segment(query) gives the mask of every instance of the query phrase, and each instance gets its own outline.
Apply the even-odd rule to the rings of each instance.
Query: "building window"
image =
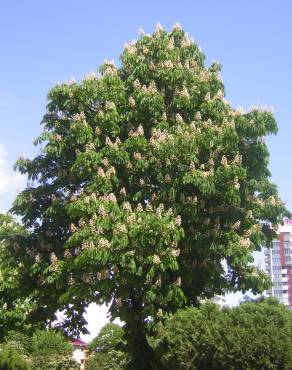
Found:
[[[285,242],[289,241],[290,243],[290,233],[284,233],[284,242]]]
[[[273,241],[273,249],[280,249],[280,242],[278,241]]]
[[[282,266],[273,266],[273,270],[278,270],[279,272],[282,268]]]

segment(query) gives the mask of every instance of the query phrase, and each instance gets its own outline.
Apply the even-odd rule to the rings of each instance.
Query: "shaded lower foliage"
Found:
[[[0,352],[0,370],[30,370],[31,368],[30,364],[14,349],[12,348],[4,347]]]

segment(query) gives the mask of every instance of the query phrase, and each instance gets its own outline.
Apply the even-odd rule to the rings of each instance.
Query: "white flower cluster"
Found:
[[[181,31],[182,29],[182,28],[179,22],[176,22],[173,27],[172,30],[175,31]]]
[[[223,167],[227,167],[228,166],[228,162],[226,157],[227,156],[223,155],[221,160],[221,164]]]
[[[94,243],[91,241],[86,241],[82,243],[81,249],[90,249],[94,248]]]
[[[130,130],[129,135],[129,137],[136,137],[143,136],[144,134],[144,130],[142,125],[139,125],[136,131]]]
[[[165,182],[167,183],[171,182],[171,178],[170,174],[166,174],[164,180],[165,178]]]
[[[253,216],[252,210],[248,210],[247,213],[247,218],[250,218],[250,220]]]
[[[122,224],[117,224],[114,231],[114,234],[126,234],[127,232],[127,230],[126,225]]]
[[[203,119],[202,118],[200,111],[197,111],[195,115],[195,119],[199,120]]]
[[[146,205],[145,210],[148,212],[152,212],[153,210],[152,206],[149,200]]]
[[[152,135],[150,139],[150,144],[154,146],[158,146],[159,143],[173,141],[173,137],[170,133],[165,130],[157,129],[153,129]]]
[[[133,84],[134,88],[139,90],[141,87],[140,81],[137,79],[136,79]]]
[[[111,193],[109,195],[108,193],[107,199],[109,202],[116,203],[117,201],[115,194]]]
[[[274,206],[278,203],[277,202],[274,196],[270,196],[268,199],[268,200],[270,204],[270,205]]]
[[[180,249],[178,248],[172,248],[171,251],[171,256],[175,258],[177,258],[180,254]]]
[[[53,251],[50,255],[50,261],[52,264],[53,265],[57,263],[58,261],[58,259],[55,253]]]
[[[165,60],[165,61],[161,63],[161,67],[167,69],[171,69],[173,68],[173,64],[171,60]]]
[[[183,123],[183,119],[181,115],[178,113],[175,115],[175,118],[176,122],[180,124],[181,123]]]
[[[235,115],[240,116],[238,115],[243,115],[244,114],[244,110],[243,107],[239,106],[239,108],[238,106],[234,112]]]
[[[98,210],[98,214],[102,217],[105,217],[106,216],[106,212],[104,206],[102,205],[100,205]]]
[[[159,21],[156,25],[155,29],[155,33],[158,34],[162,32],[163,31],[163,27],[161,25]]]
[[[118,149],[118,147],[121,143],[121,141],[119,137],[118,136],[115,140],[115,142],[112,142],[110,138],[107,136],[106,135],[105,142],[106,145],[115,149]]]
[[[174,48],[174,41],[173,37],[171,37],[168,43],[167,48],[169,50],[173,50]]]
[[[125,50],[125,52],[131,55],[136,53],[137,50],[136,45],[136,40],[132,40],[132,42],[128,44],[127,42],[124,46]]]
[[[240,244],[242,247],[246,248],[250,247],[250,245],[251,243],[249,238],[245,238],[247,239],[241,239]]]
[[[74,114],[72,118],[74,120],[72,121],[78,122],[82,122],[86,120],[86,118],[84,113],[82,110],[82,112]]]
[[[123,205],[123,210],[127,212],[132,212],[132,208],[130,203],[128,202],[124,202]]]
[[[40,254],[38,252],[35,257],[35,263],[38,264],[40,263],[42,259]]]
[[[178,277],[174,283],[175,286],[180,287],[181,285],[181,277]]]
[[[181,47],[186,48],[190,47],[194,42],[195,41],[191,38],[189,36],[186,32],[181,42]]]
[[[207,70],[203,69],[204,70],[201,70],[198,77],[200,82],[202,83],[206,83],[210,81],[211,77],[211,73]]]
[[[137,213],[138,212],[142,212],[143,211],[143,207],[141,203],[138,203],[138,204],[136,208]]]
[[[214,99],[221,100],[223,100],[224,96],[224,95],[223,91],[219,89],[216,94],[215,93]]]
[[[110,101],[111,102],[107,102],[106,105],[106,109],[110,111],[114,111],[116,110],[116,106],[114,102]]]
[[[116,175],[116,171],[114,167],[112,166],[106,171],[106,175],[105,173],[107,179],[110,179],[111,177]]]
[[[83,81],[88,81],[95,80],[97,77],[96,73],[93,71],[90,72],[84,75],[86,76],[83,77]]]
[[[161,263],[160,257],[158,255],[154,255],[153,258],[153,263],[157,265]]]
[[[233,183],[234,188],[237,190],[241,189],[240,188],[240,184],[237,177],[236,177]]]
[[[126,191],[125,187],[122,187],[120,190],[120,194],[124,196],[126,196]]]
[[[135,160],[142,160],[142,157],[140,153],[136,152],[134,152],[133,157]]]
[[[104,168],[98,167],[97,172],[99,177],[105,178],[105,173],[103,169]]]
[[[270,107],[266,105],[259,103],[258,104],[251,106],[249,109],[250,112],[257,111],[262,112],[273,113],[273,107]]]
[[[210,102],[211,101],[211,97],[210,92],[206,92],[208,93],[206,94],[204,99],[206,102]]]
[[[242,155],[237,154],[234,158],[232,162],[234,164],[241,164],[242,162]]]
[[[181,225],[181,217],[179,214],[176,218],[175,223],[178,227],[179,226]]]
[[[88,152],[92,150],[93,150],[97,149],[95,148],[95,144],[93,143],[87,143],[85,147],[85,151]]]
[[[123,305],[122,299],[120,298],[115,298],[114,302],[114,306],[117,308],[121,308]]]
[[[99,247],[103,249],[107,249],[110,248],[110,244],[108,240],[104,238],[101,238],[98,243]]]
[[[178,90],[177,89],[175,93],[178,97],[185,98],[189,99],[190,97],[188,91],[186,87],[181,88],[183,89]]]
[[[73,258],[72,257],[72,255],[70,251],[69,250],[65,250],[64,254],[64,258],[67,259]]]
[[[70,227],[70,231],[74,233],[74,231],[75,233],[78,229],[74,223],[71,223],[69,229]]]
[[[161,319],[163,316],[163,310],[160,308],[159,308],[156,314],[157,318]]]
[[[81,218],[78,223],[79,227],[81,228],[86,226],[86,223],[84,219],[82,218]]]
[[[237,220],[232,226],[232,227],[234,230],[238,230],[239,229],[241,225],[241,221],[239,220]]]
[[[130,108],[134,108],[136,105],[135,99],[131,96],[130,96],[128,100],[129,106]]]

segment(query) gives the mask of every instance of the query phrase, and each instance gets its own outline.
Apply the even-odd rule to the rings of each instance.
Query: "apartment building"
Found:
[[[267,291],[267,295],[276,297],[280,301],[292,309],[292,253],[291,255],[292,248],[292,219],[284,219],[284,226],[279,226],[277,239],[273,240],[273,244],[271,249],[264,249],[265,259],[265,267],[266,271],[271,277],[273,285],[271,289]]]

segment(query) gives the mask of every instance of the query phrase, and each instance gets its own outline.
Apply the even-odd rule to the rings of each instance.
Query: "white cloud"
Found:
[[[0,198],[1,196],[0,204],[0,212],[6,212],[10,206],[13,199],[20,190],[24,187],[26,178],[25,176],[18,173],[14,172],[12,167],[9,163],[8,158],[8,154],[6,150],[4,145],[0,143]]]

